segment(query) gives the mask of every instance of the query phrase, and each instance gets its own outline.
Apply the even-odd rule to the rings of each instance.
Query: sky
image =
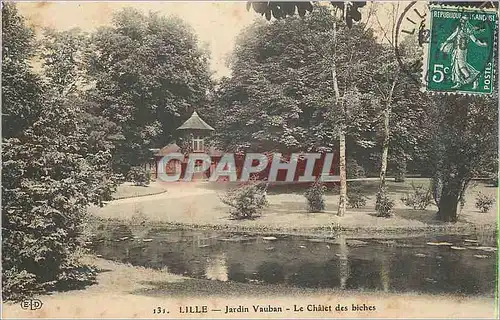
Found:
[[[126,7],[134,7],[146,13],[150,11],[158,12],[165,15],[176,15],[191,25],[197,34],[201,45],[205,44],[211,52],[211,68],[217,78],[230,75],[230,71],[226,65],[226,59],[232,52],[236,38],[242,30],[256,20],[264,18],[252,11],[247,11],[244,1],[234,2],[230,1],[208,2],[187,2],[175,1],[171,2],[157,1],[117,1],[111,2],[97,1],[93,2],[87,1],[66,1],[62,2],[19,2],[18,7],[21,14],[28,19],[28,23],[33,26],[38,33],[46,26],[58,30],[66,30],[77,27],[85,31],[91,32],[100,26],[110,25],[113,12]],[[386,23],[387,15],[390,10],[389,4],[372,4],[377,6],[376,16],[382,23]],[[368,16],[369,5],[363,9],[364,18]],[[376,29],[379,25],[372,16],[371,23]],[[399,11],[401,12],[405,4],[403,3]]]

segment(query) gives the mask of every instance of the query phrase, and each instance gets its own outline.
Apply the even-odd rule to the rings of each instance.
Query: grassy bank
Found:
[[[300,191],[282,190],[270,190],[268,197],[270,205],[259,218],[251,220],[232,220],[229,216],[229,208],[221,203],[219,196],[225,192],[227,185],[204,183],[166,184],[168,192],[150,196],[112,201],[103,208],[91,208],[91,213],[99,220],[109,220],[127,224],[140,221],[147,226],[176,229],[225,230],[232,232],[261,233],[279,233],[307,235],[329,233],[341,231],[345,233],[361,237],[366,236],[418,235],[431,233],[436,234],[487,232],[494,232],[496,228],[496,216],[494,208],[486,213],[479,212],[475,207],[475,198],[478,192],[495,196],[498,189],[479,183],[470,188],[466,195],[466,202],[457,223],[444,223],[436,220],[437,207],[432,204],[425,210],[414,210],[405,206],[399,199],[411,190],[411,183],[423,185],[429,184],[427,179],[412,179],[404,183],[388,182],[389,195],[395,201],[394,216],[390,218],[377,217],[374,210],[377,181],[364,182],[362,190],[367,197],[367,203],[365,207],[357,209],[348,209],[344,217],[336,216],[338,196],[330,192],[325,197],[326,211],[321,213],[308,213],[305,199]]]
[[[228,318],[232,317],[251,318],[273,317],[278,318],[370,317],[379,318],[429,318],[494,318],[494,298],[481,296],[469,297],[450,295],[434,295],[411,293],[338,291],[330,289],[314,289],[290,287],[282,285],[263,285],[193,279],[172,274],[165,270],[155,270],[118,263],[88,256],[85,261],[95,265],[99,268],[98,283],[82,290],[55,293],[38,297],[44,304],[40,310],[31,311],[22,309],[18,304],[3,303],[3,318],[74,318],[154,318],[161,317],[178,318],[187,316],[179,313],[179,307],[190,305],[207,305],[209,309],[219,309],[224,311],[205,314],[189,314],[187,318]],[[360,312],[349,311],[343,312],[333,311],[337,303],[348,307],[354,304],[375,306],[376,310]],[[293,312],[294,305],[305,307],[310,304],[332,305],[332,312],[309,311]],[[254,313],[251,305],[255,304],[281,306],[284,310],[280,313]],[[233,306],[243,305],[249,307],[250,313],[224,314],[226,305]],[[169,315],[159,315],[152,312],[159,306],[169,311]]]
[[[259,225],[255,226],[246,226],[222,224],[198,224],[174,223],[158,221],[148,222],[146,224],[133,222],[128,219],[113,219],[93,218],[90,224],[90,233],[95,234],[95,229],[104,226],[115,226],[124,225],[142,228],[146,227],[150,230],[164,231],[184,230],[207,231],[216,231],[232,233],[242,233],[252,235],[286,235],[316,237],[325,237],[334,236],[340,232],[349,238],[396,238],[446,235],[451,234],[496,234],[495,226],[454,225],[452,224],[441,226],[405,227],[375,227],[371,226],[355,227],[337,227],[333,226],[315,227],[271,227]]]

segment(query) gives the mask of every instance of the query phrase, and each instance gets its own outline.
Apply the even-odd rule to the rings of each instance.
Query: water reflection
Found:
[[[345,289],[347,280],[349,277],[349,271],[348,250],[345,235],[341,234],[339,237],[339,247],[340,269],[340,287],[341,289]]]
[[[278,283],[282,283],[285,278],[285,273],[284,269],[282,265],[276,262],[265,262],[259,266],[257,270],[257,274],[260,280],[264,282],[273,284]]]
[[[448,247],[440,247],[425,245],[429,241],[448,242],[463,246],[467,245],[464,236],[455,236],[413,239],[398,239],[394,245],[384,245],[375,240],[368,241],[367,245],[354,246],[341,235],[333,244],[297,237],[279,238],[274,241],[266,241],[259,237],[208,232],[178,231],[136,231],[122,227],[107,233],[107,240],[102,242],[96,241],[94,251],[106,258],[153,268],[166,268],[172,273],[188,275],[192,277],[223,281],[254,282],[275,284],[280,283],[301,287],[330,288],[391,291],[410,291],[439,293],[448,292],[470,294],[493,294],[495,280],[495,252],[481,252],[487,257],[480,259],[474,256],[479,252],[470,249],[459,251],[452,250]],[[487,236],[479,236],[477,246],[493,245],[496,238]],[[153,240],[145,242],[140,238],[133,239],[133,234],[142,234]],[[125,235],[131,239],[120,240]]]
[[[228,279],[230,279],[237,282],[246,282],[246,277],[244,268],[242,264],[240,263],[231,263],[228,269]]]
[[[213,280],[226,281],[228,280],[228,269],[226,264],[226,260],[225,253],[219,253],[212,256],[207,260],[207,265],[205,274],[207,279]]]

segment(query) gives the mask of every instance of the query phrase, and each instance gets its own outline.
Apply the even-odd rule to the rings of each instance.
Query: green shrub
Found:
[[[366,176],[365,170],[364,170],[363,166],[359,165],[355,159],[349,158],[351,159],[347,159],[346,163],[346,167],[347,179],[351,179],[362,178]]]
[[[309,212],[324,212],[326,205],[325,207],[324,195],[326,191],[326,187],[320,181],[316,181],[305,191],[304,195],[307,200]]]
[[[149,185],[151,178],[150,172],[144,168],[140,166],[136,166],[131,168],[127,174],[127,179],[129,182],[133,182],[136,186],[145,186]]]
[[[385,187],[380,190],[379,191],[376,196],[376,208],[377,216],[382,217],[391,217],[392,215],[392,210],[394,206],[394,201],[387,195],[387,191]]]
[[[357,182],[350,182],[348,183],[347,194],[347,200],[348,198],[347,205],[351,208],[360,208],[365,206],[366,204],[366,196],[363,195],[361,190],[362,186],[361,183]]]
[[[36,275],[25,270],[19,270],[16,266],[8,269],[4,269],[2,273],[2,294],[4,298],[15,301],[19,301],[27,297],[43,292],[44,288],[42,284],[38,283]]]
[[[55,85],[48,78],[46,83],[30,71],[27,64],[32,54],[31,33],[26,27],[14,4],[4,4],[2,11],[4,48],[13,48],[2,61],[3,80],[2,85],[2,106],[9,119],[4,122],[2,148],[2,296],[4,300],[17,300],[43,293],[47,290],[68,289],[88,284],[95,274],[80,262],[76,252],[85,245],[84,225],[88,218],[86,207],[99,204],[115,189],[111,166],[113,144],[106,137],[106,127],[94,125],[96,117],[90,117],[88,104],[81,100],[81,95],[61,95]],[[105,129],[96,135],[96,129]]]
[[[475,207],[481,211],[483,213],[485,213],[489,211],[494,204],[495,203],[495,199],[493,197],[486,195],[481,192],[478,192],[476,199]]]
[[[347,203],[350,208],[360,208],[365,206],[366,204],[366,197],[363,195],[359,193],[353,193],[355,194],[348,195],[348,203]]]
[[[267,197],[267,184],[263,182],[260,182],[252,180],[234,189],[229,190],[220,198],[223,203],[231,207],[230,213],[232,218],[237,219],[252,219],[261,214],[262,210],[268,205]]]
[[[61,271],[54,285],[54,289],[59,290],[66,290],[81,289],[86,286],[91,285],[96,283],[97,272],[97,268],[93,266],[87,265],[82,265],[79,261],[82,255],[75,255],[63,263],[60,267]]]
[[[416,210],[425,210],[431,203],[433,199],[432,192],[432,187],[425,188],[422,186],[416,186],[413,182],[411,183],[412,189],[412,193],[406,193],[405,196],[401,197],[401,200],[406,206],[411,207]]]

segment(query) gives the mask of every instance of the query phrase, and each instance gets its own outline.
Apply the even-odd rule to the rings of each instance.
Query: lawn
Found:
[[[456,224],[444,223],[434,220],[437,207],[433,204],[425,210],[414,210],[405,206],[399,199],[406,193],[411,191],[411,183],[418,185],[428,185],[428,179],[409,179],[404,183],[388,182],[389,196],[395,200],[394,218],[381,218],[375,216],[375,197],[378,181],[364,181],[362,191],[368,198],[366,206],[358,209],[348,209],[344,217],[336,217],[338,196],[330,189],[325,196],[326,211],[322,213],[309,213],[301,190],[294,190],[284,186],[270,187],[268,198],[270,205],[261,216],[253,220],[232,220],[229,216],[229,207],[221,203],[220,197],[230,185],[222,183],[196,182],[184,183],[168,183],[160,185],[169,192],[150,196],[112,201],[102,208],[90,208],[91,213],[98,217],[126,220],[138,215],[147,218],[150,222],[168,223],[195,226],[220,226],[244,230],[263,228],[273,230],[290,230],[338,227],[348,230],[364,229],[373,230],[424,230],[428,228],[438,228],[467,229],[474,228],[494,230],[496,225],[495,207],[485,214],[475,208],[475,199],[478,191],[496,198],[497,188],[490,187],[480,181],[475,183],[467,190],[465,206]]]

